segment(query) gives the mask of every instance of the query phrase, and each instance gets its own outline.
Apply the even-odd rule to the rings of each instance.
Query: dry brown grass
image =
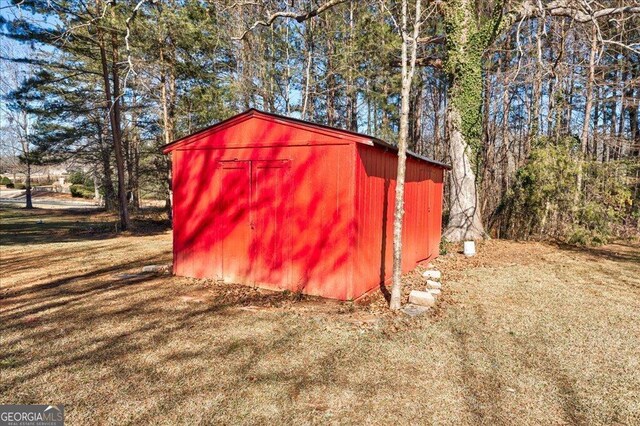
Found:
[[[639,424],[640,416],[640,247],[620,244],[586,251],[544,244],[491,241],[481,246],[478,257],[446,256],[436,264],[444,271],[445,296],[432,315],[411,320],[385,312],[380,294],[368,306],[319,300],[174,277],[141,276],[123,279],[121,274],[138,272],[142,265],[171,262],[171,234],[116,236],[100,225],[113,219],[108,216],[6,210],[2,212],[2,237],[0,299],[0,403],[64,403],[69,424],[192,424],[203,423],[244,424],[391,424]],[[408,288],[421,286],[416,273],[407,276]]]

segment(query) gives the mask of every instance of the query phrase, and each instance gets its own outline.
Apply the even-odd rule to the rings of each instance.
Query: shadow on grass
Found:
[[[37,391],[18,393],[26,384],[35,386],[44,377],[49,377],[57,390],[69,385],[82,376],[80,393],[92,389],[89,381],[99,376],[108,383],[103,387],[93,389],[96,395],[108,391],[110,384],[118,387],[117,400],[138,400],[144,392],[151,392],[158,401],[157,406],[134,416],[136,421],[148,422],[167,407],[199,398],[224,380],[213,372],[213,363],[225,361],[234,365],[232,378],[225,379],[234,386],[250,383],[259,385],[272,383],[292,388],[289,399],[295,399],[305,388],[322,385],[337,380],[333,372],[342,355],[350,353],[350,346],[338,346],[314,362],[318,369],[297,369],[280,373],[255,370],[256,362],[272,354],[279,356],[301,342],[306,331],[302,329],[276,330],[276,334],[235,335],[233,325],[245,324],[237,319],[249,317],[260,324],[261,314],[248,315],[236,307],[271,307],[315,299],[290,293],[260,291],[239,285],[224,285],[175,277],[136,273],[142,265],[167,262],[171,252],[165,248],[140,252],[141,243],[131,238],[123,238],[115,242],[51,246],[22,251],[2,261],[4,270],[15,275],[17,284],[0,290],[0,339],[3,349],[0,355],[0,394],[27,402],[38,399]],[[117,235],[106,232],[88,235],[69,235],[70,229],[74,232],[111,221],[109,214],[96,212],[35,211],[27,213],[3,209],[2,238],[16,244],[107,239]],[[55,269],[50,266],[69,258],[83,259],[87,250],[106,253],[118,246],[116,262],[108,265],[77,262],[66,263],[72,268]],[[82,408],[72,395],[63,391],[62,396],[76,411],[76,415],[84,415]],[[180,377],[178,386],[165,386],[173,378],[169,367],[178,369]],[[55,382],[62,375],[68,378],[67,385]],[[160,230],[145,229],[141,235],[152,235]],[[111,257],[105,256],[96,262],[104,262]]]
[[[206,325],[208,333],[225,326],[232,317],[241,315],[241,311],[227,309],[242,306],[270,306],[291,300],[295,295],[277,292],[234,291],[235,285],[224,285],[230,288],[201,303],[187,303],[176,297],[185,288],[172,289],[174,277],[143,274],[124,279],[115,274],[159,259],[146,258],[133,262],[123,263],[81,274],[70,275],[24,290],[3,294],[3,303],[15,305],[0,311],[0,322],[3,332],[11,335],[4,342],[8,350],[3,353],[1,361],[6,369],[27,367],[13,378],[0,383],[0,392],[4,392],[20,384],[63,366],[100,365],[107,363],[118,363],[119,358],[158,347],[175,338],[177,333]],[[249,348],[257,343],[252,339],[241,339],[212,348],[221,357],[233,356],[235,352]],[[52,346],[27,356],[24,345],[33,345],[65,337],[70,334],[77,336],[63,346]],[[185,348],[166,361],[180,362],[203,356],[202,353]],[[131,326],[116,332],[105,331],[102,325],[111,324],[116,327],[131,320]],[[151,377],[154,371],[144,372],[146,366],[129,364],[127,368]],[[264,354],[264,348],[254,350],[254,361]],[[211,317],[224,312],[224,317],[212,322]],[[241,290],[247,287],[237,286]]]
[[[497,423],[501,413],[501,403],[503,383],[501,383],[497,365],[497,354],[493,339],[490,333],[486,332],[487,319],[484,309],[480,304],[470,308],[474,310],[474,328],[466,329],[459,327],[452,327],[451,331],[454,339],[464,386],[464,401],[469,413],[473,416],[475,424],[489,423],[493,424]],[[477,343],[472,340],[479,338],[476,333],[483,334],[482,351],[478,351]],[[490,368],[483,369],[483,359],[488,359]]]
[[[92,209],[87,210],[75,209],[29,209],[10,207],[0,207],[0,245],[7,246],[109,239],[119,236],[119,220],[115,213]],[[132,230],[125,234],[144,236],[161,234],[170,229],[170,222],[163,216],[163,209],[145,208],[134,214],[132,220]]]
[[[602,258],[617,262],[627,262],[635,264],[640,264],[640,244],[635,244],[628,242],[619,242],[604,246],[598,247],[589,247],[572,245],[558,242],[554,245],[561,250],[579,254],[584,254],[598,258]],[[614,249],[615,245],[619,248]]]
[[[572,377],[563,370],[562,365],[562,360],[555,357],[550,354],[545,343],[532,338],[523,339],[516,337],[511,338],[513,345],[519,347],[521,352],[529,355],[519,359],[527,369],[537,371],[541,376],[546,377],[549,382],[554,384],[558,390],[559,402],[564,418],[567,424],[588,424],[584,414],[587,411],[576,389],[576,378]]]

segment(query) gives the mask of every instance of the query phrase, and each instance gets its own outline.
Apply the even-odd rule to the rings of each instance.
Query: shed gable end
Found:
[[[250,110],[242,114],[176,141],[163,149],[164,154],[176,150],[187,150],[229,148],[246,148],[266,146],[295,146],[341,144],[357,142],[371,144],[369,140],[347,133],[306,124],[296,121],[277,118],[254,110]]]

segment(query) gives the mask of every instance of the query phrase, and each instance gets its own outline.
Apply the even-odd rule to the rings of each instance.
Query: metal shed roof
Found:
[[[197,131],[174,141],[161,147],[162,152],[166,154],[176,148],[182,143],[196,135],[230,124],[237,119],[263,115],[287,122],[299,124],[309,127],[314,127],[329,130],[362,139],[366,139],[379,148],[396,152],[399,151],[397,147],[381,139],[361,133],[295,118],[268,112],[261,111],[255,108],[251,108],[243,112],[220,122]],[[450,170],[452,166],[420,155],[409,150],[406,151],[408,156],[445,169]]]

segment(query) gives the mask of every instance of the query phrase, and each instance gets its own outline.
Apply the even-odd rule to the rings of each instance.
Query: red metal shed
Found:
[[[354,299],[377,287],[391,276],[392,260],[392,234],[397,156],[394,147],[373,137],[251,109],[245,112],[165,146],[163,152],[172,154],[174,271],[176,275],[215,279],[275,289],[288,290],[343,300]],[[407,163],[405,210],[403,242],[403,271],[410,271],[418,262],[438,256],[441,227],[443,173],[448,166],[410,153]]]

